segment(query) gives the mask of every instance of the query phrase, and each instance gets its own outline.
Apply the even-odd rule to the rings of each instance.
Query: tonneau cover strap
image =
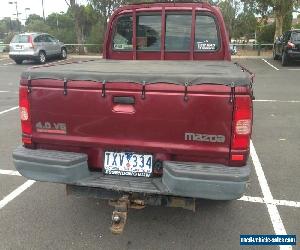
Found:
[[[184,95],[184,101],[188,101],[188,95],[187,97],[188,93],[188,87],[190,84],[191,83],[187,82],[183,85],[185,86]]]
[[[105,93],[106,87],[105,89],[106,80],[103,80],[102,83],[102,97],[105,97],[106,94]]]
[[[143,81],[142,84],[142,99],[145,99],[145,89],[146,81]]]
[[[230,86],[231,88],[230,97],[229,102],[232,103],[233,103],[233,102],[235,95],[235,84],[233,81]]]
[[[67,82],[68,82],[67,78],[64,78],[64,89],[63,94],[66,95],[67,95]]]
[[[31,86],[32,88],[31,83],[31,76],[29,75],[27,79],[27,92],[30,93],[31,93]]]

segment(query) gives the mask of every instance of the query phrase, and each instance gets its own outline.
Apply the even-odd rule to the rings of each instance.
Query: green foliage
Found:
[[[286,14],[283,19],[283,32],[290,30],[292,26],[293,15],[292,12],[290,12]]]
[[[16,20],[12,20],[11,18],[5,17],[4,19],[0,20],[0,33],[6,33],[13,32],[17,32],[19,28],[20,22],[19,22]]]
[[[9,32],[3,41],[4,44],[9,44],[13,37],[14,37],[15,33],[11,32],[10,33]]]
[[[86,43],[91,44],[99,44],[101,45],[93,46],[89,46],[88,49],[89,52],[98,53],[101,51],[102,51],[102,46],[104,35],[103,24],[100,22],[98,22],[98,23],[92,26],[90,34],[87,39],[86,42]]]
[[[65,43],[76,43],[76,36],[74,28],[74,20],[72,16],[71,16],[69,12],[65,13],[53,13],[49,15],[46,19],[46,23],[47,25],[50,29],[49,33]]]
[[[65,13],[53,13],[48,16],[45,21],[39,16],[34,14],[29,16],[26,22],[25,30],[33,32],[45,32],[50,34],[54,36],[65,43],[70,44],[77,43],[77,40],[74,22],[75,22],[73,12],[69,10]],[[96,12],[90,4],[86,6],[78,6],[77,10],[79,14],[80,18],[79,23],[80,21],[83,37],[84,35],[84,43],[102,43],[103,33],[103,28],[100,27],[101,23],[99,14]],[[100,47],[98,46],[97,50],[99,51]]]
[[[33,22],[40,21],[44,21],[42,17],[36,14],[30,14],[26,20],[25,24],[26,26]]]
[[[223,15],[224,21],[230,38],[234,35],[235,19],[236,21],[237,14],[240,8],[240,2],[236,0],[226,0],[228,1],[224,1],[220,2],[219,6]]]
[[[273,43],[274,39],[275,29],[275,23],[272,24],[266,25],[264,25],[260,27],[259,26],[259,30],[257,34],[257,39],[259,43]]]
[[[25,30],[28,32],[40,32],[51,33],[51,29],[43,20],[39,20],[38,19],[30,21],[28,25],[26,25]]]
[[[255,31],[256,31],[257,21],[255,16],[253,13],[253,12],[247,10],[247,12],[243,12],[239,14],[235,22],[233,34],[234,38],[237,38],[244,37],[248,40],[254,37]]]

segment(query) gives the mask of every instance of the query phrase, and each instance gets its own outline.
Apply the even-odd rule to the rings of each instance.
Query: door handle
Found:
[[[118,104],[135,104],[135,98],[130,96],[114,96],[113,99],[113,103]]]

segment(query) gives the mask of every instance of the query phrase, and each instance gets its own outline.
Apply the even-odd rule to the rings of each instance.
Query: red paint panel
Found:
[[[184,101],[184,87],[170,84],[158,84],[146,86],[145,100],[141,96],[141,86],[137,84],[112,84],[106,83],[106,97],[101,97],[101,84],[77,81],[68,83],[68,94],[64,97],[61,81],[38,80],[32,82],[31,105],[33,131],[32,140],[39,147],[46,147],[53,144],[57,145],[56,149],[63,147],[75,147],[89,151],[89,155],[97,164],[91,167],[102,167],[100,152],[108,150],[146,152],[173,160],[208,162],[214,162],[228,164],[231,135],[232,105],[229,101],[230,88],[223,86],[203,85],[190,87],[188,91],[188,101]],[[34,128],[37,122],[65,123],[67,128],[67,135],[40,133]],[[225,135],[225,143],[213,143],[209,141],[186,140],[185,133],[192,133],[214,135]],[[133,96],[136,104],[116,106],[113,102],[113,97],[117,95],[122,96]],[[246,93],[244,88],[240,88],[240,92]]]

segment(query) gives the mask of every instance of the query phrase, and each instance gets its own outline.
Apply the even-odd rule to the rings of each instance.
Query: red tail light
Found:
[[[295,48],[295,44],[290,41],[288,41],[287,46],[289,48]]]
[[[250,139],[252,128],[252,102],[250,97],[248,96],[236,96],[235,102],[234,115],[233,128],[232,145],[232,149],[235,150],[245,150],[249,149]]]
[[[28,37],[28,43],[32,44],[31,45],[30,48],[34,48],[33,38],[30,34]]]
[[[19,90],[19,107],[21,123],[22,131],[22,140],[24,144],[31,144],[32,126],[31,122],[30,109],[30,104],[29,104],[27,88],[21,86]]]

